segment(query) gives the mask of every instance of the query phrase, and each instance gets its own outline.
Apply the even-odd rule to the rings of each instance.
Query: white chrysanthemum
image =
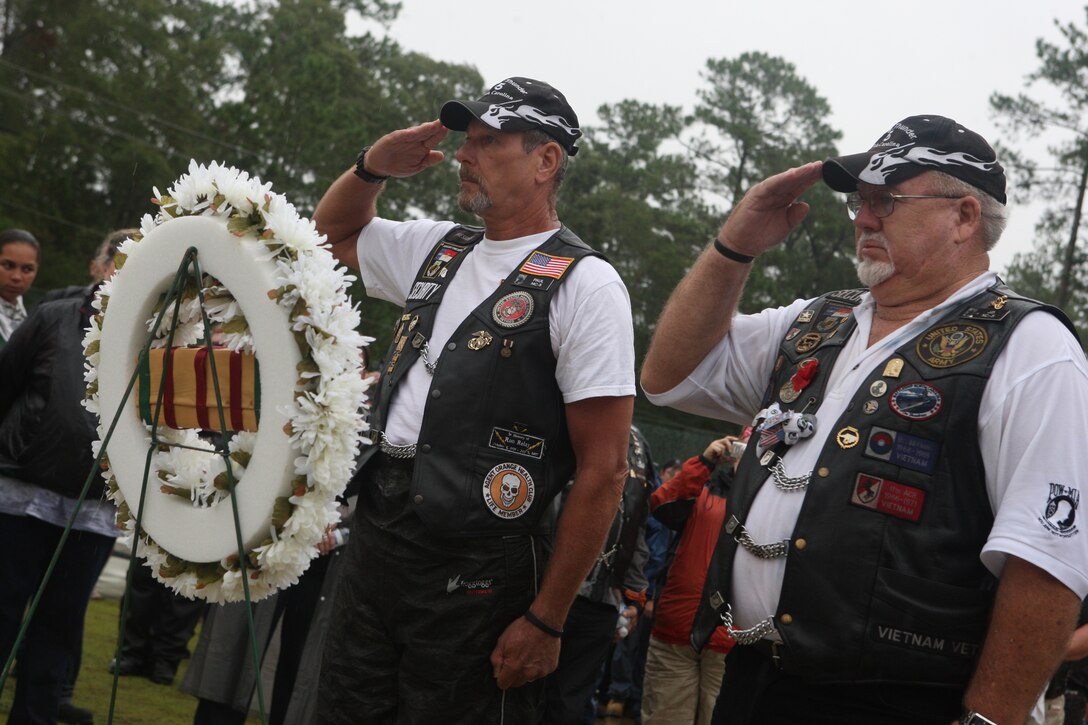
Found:
[[[270,527],[270,540],[246,553],[258,562],[256,571],[247,565],[246,580],[253,600],[295,583],[316,553],[315,547],[328,525],[340,520],[335,498],[354,470],[354,459],[366,424],[361,412],[368,384],[361,379],[360,347],[374,341],[356,332],[361,315],[346,294],[355,277],[338,268],[311,220],[302,218],[284,196],[271,192],[271,186],[235,168],[213,162],[207,166],[195,162],[166,192],[172,201],[153,189],[161,212],[141,218],[140,238],[126,240],[120,248],[127,256],[148,233],[175,217],[199,215],[222,218],[225,224],[241,216],[242,227],[264,231],[260,238],[248,233],[236,239],[242,250],[257,264],[272,264],[278,302],[289,311],[292,330],[304,333],[303,359],[311,359],[319,372],[306,374],[286,412],[291,430],[290,445],[296,450],[295,475],[306,476],[305,489],[289,498],[293,511],[279,533]],[[214,505],[229,494],[214,487],[214,478],[225,471],[225,460],[193,432],[159,429],[159,438],[166,443],[191,445],[202,450],[170,449],[153,454],[154,494],[160,484],[191,492],[195,505]],[[198,596],[213,602],[243,600],[243,577],[229,558],[221,562],[222,577],[198,582],[195,565],[185,565],[178,576],[163,576],[168,554],[157,545],[140,543],[138,552],[159,579],[184,596]],[[207,313],[217,324],[232,322],[233,332],[223,334],[223,344],[235,351],[253,351],[253,340],[242,311],[228,291],[206,277]],[[174,345],[191,345],[202,338],[203,327],[197,298],[183,302],[174,333]],[[94,318],[85,338],[86,379],[92,393],[84,404],[97,411],[98,351],[102,325]],[[232,471],[239,485],[246,469],[236,455],[247,461],[257,441],[256,433],[238,432],[230,443]],[[163,346],[174,323],[172,307],[156,330],[153,319],[147,322],[155,346]],[[105,307],[111,287],[103,285],[95,309]],[[119,505],[126,502],[114,480],[111,496]],[[121,522],[128,532],[135,531],[133,516]],[[101,420],[98,435],[103,437],[108,421]],[[113,475],[107,465],[102,474],[109,482]]]

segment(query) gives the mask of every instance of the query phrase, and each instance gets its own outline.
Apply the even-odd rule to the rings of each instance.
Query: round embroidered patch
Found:
[[[823,341],[823,337],[820,333],[810,332],[802,336],[795,345],[795,350],[799,353],[806,353],[814,349]]]
[[[916,350],[921,360],[932,367],[942,369],[965,363],[981,354],[988,342],[988,336],[985,330],[977,326],[968,324],[951,324],[940,326],[927,331],[917,343]]]
[[[909,420],[922,421],[935,417],[941,410],[943,403],[943,398],[940,392],[933,386],[923,382],[908,382],[893,390],[889,396],[889,405],[894,412],[901,417]]]
[[[525,292],[517,291],[508,294],[499,299],[495,304],[492,311],[493,320],[502,327],[509,328],[514,328],[526,323],[532,315],[534,307],[534,301],[532,296]]]
[[[482,488],[483,499],[492,513],[503,519],[513,519],[521,516],[530,508],[535,495],[535,485],[529,472],[521,466],[513,463],[503,463],[492,468],[486,476]]]

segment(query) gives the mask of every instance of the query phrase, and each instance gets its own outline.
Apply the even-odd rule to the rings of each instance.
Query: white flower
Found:
[[[269,265],[284,308],[290,312],[292,330],[302,333],[318,371],[296,386],[296,396],[284,412],[293,428],[290,444],[297,454],[293,463],[295,474],[307,477],[305,492],[289,497],[294,510],[274,540],[247,552],[259,562],[255,571],[247,567],[246,582],[254,601],[295,582],[308,566],[327,525],[340,520],[335,498],[354,470],[354,458],[366,425],[361,413],[367,385],[361,378],[360,348],[374,340],[357,333],[361,313],[346,296],[354,278],[336,264],[311,220],[302,218],[286,198],[271,191],[271,185],[234,168],[213,161],[207,167],[192,160],[186,172],[166,192],[174,201],[162,204],[158,213],[141,218],[140,239],[127,239],[120,248],[127,256],[153,229],[177,216],[202,215],[229,221],[238,217],[266,232],[259,239],[251,234],[234,238],[243,253],[257,264]],[[213,485],[226,468],[225,459],[192,431],[159,430],[159,439],[170,447],[152,454],[153,496],[163,484],[190,492],[195,505],[215,505],[229,494]],[[220,561],[223,577],[200,585],[191,564],[179,576],[167,577],[160,574],[168,554],[157,545],[140,543],[137,550],[156,577],[184,596],[198,596],[214,603],[244,599],[242,572],[231,570],[231,559]],[[164,346],[174,326],[174,346],[185,346],[202,340],[203,330],[198,298],[183,301],[175,323],[172,302],[160,325],[147,321],[155,346]],[[205,277],[208,317],[219,324],[244,319],[242,311],[229,291]],[[93,321],[83,341],[86,358],[85,382],[92,386],[99,378],[101,327]],[[221,342],[234,351],[252,352],[255,343],[248,329],[224,334]],[[258,434],[239,431],[229,443],[230,454],[252,454]],[[238,486],[243,484],[246,467],[233,458],[230,465]],[[98,310],[109,296],[111,285],[103,285],[95,304]],[[115,484],[111,499],[124,504],[124,496]],[[83,404],[97,412],[97,392]],[[101,440],[107,426],[101,418],[97,429]],[[132,533],[136,522],[130,517],[123,526]],[[109,481],[113,474],[107,467],[102,474]],[[156,187],[155,199],[163,197]]]

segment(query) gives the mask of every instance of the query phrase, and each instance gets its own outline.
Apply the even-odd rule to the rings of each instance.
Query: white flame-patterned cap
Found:
[[[440,112],[440,120],[450,130],[465,131],[473,117],[493,128],[503,131],[516,131],[539,130],[556,140],[572,157],[579,150],[575,143],[581,135],[577,117],[563,94],[547,83],[523,77],[510,77],[492,86],[488,92],[475,101],[463,101],[451,100],[444,104]]]
[[[897,123],[866,152],[827,159],[822,168],[823,180],[834,190],[847,193],[856,191],[859,182],[880,186],[894,185],[929,170],[937,170],[959,179],[990,195],[1002,204],[1006,203],[1006,177],[993,149],[983,137],[948,118],[936,115],[910,116]]]

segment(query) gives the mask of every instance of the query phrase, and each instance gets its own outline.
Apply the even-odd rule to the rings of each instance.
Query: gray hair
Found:
[[[1008,220],[1008,211],[1007,207],[985,192],[966,182],[940,171],[930,171],[930,177],[933,183],[933,193],[957,197],[970,196],[978,200],[981,207],[981,234],[987,251],[992,250],[1005,230]]]
[[[545,143],[556,143],[561,153],[561,159],[554,180],[553,188],[551,193],[553,201],[569,169],[569,155],[565,148],[553,138],[542,131],[536,130],[526,130],[523,134],[522,142],[525,153],[529,153]]]

